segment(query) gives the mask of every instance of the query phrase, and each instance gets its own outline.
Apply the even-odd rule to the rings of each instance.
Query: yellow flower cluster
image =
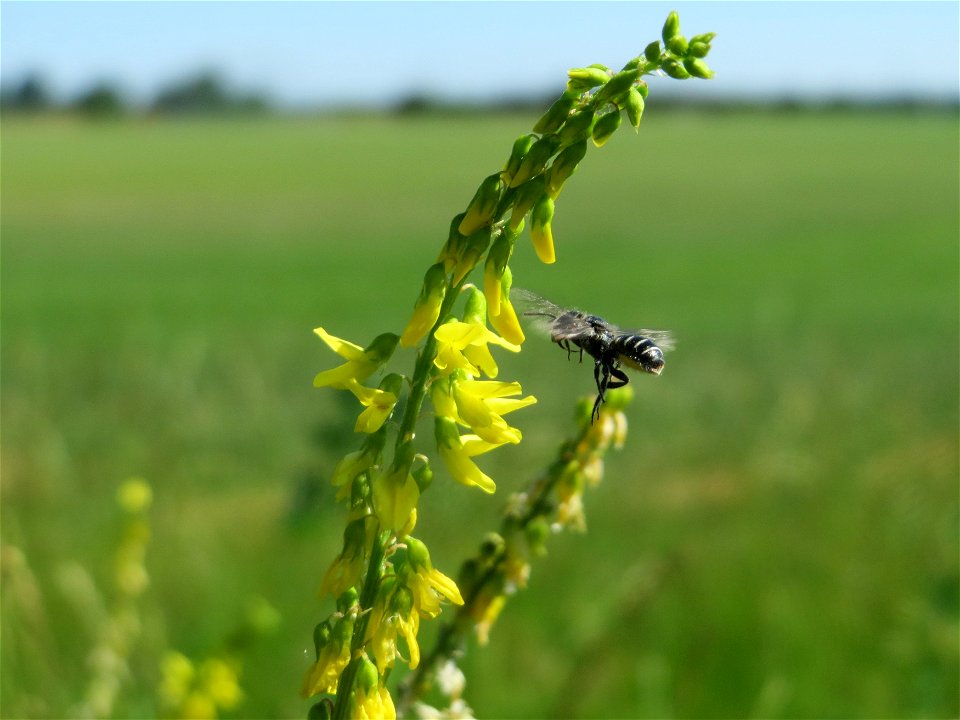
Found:
[[[217,718],[221,711],[229,711],[237,707],[242,699],[242,692],[239,686],[239,666],[236,662],[221,658],[209,658],[197,666],[188,658],[179,652],[169,652],[162,663],[162,677],[160,687],[160,699],[167,711],[179,718],[201,720]]]

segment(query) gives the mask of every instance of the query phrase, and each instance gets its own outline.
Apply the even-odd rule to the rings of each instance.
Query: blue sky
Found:
[[[265,91],[276,101],[286,106],[392,102],[414,91],[462,100],[553,91],[563,83],[567,68],[597,62],[619,67],[656,37],[669,10],[678,9],[685,35],[711,30],[718,33],[709,61],[718,76],[709,83],[670,83],[674,93],[719,96],[771,96],[871,98],[886,95],[957,98],[960,81],[960,2],[952,2],[142,2],[29,2],[5,0],[0,4],[0,81],[16,82],[30,71],[39,71],[62,99],[76,94],[98,79],[114,82],[134,100],[147,101],[164,85],[202,69],[215,69],[237,89]]]

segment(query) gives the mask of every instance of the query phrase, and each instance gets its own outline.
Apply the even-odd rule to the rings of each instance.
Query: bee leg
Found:
[[[616,380],[608,380],[606,387],[608,389],[618,388],[627,385],[629,381],[629,377],[620,369],[613,367],[609,369],[609,373]]]
[[[611,373],[618,373],[623,376],[622,372],[613,368],[607,364],[597,360],[595,363],[594,372],[595,380],[597,385],[598,393],[591,416],[591,425],[599,416],[599,410],[605,399],[605,391],[610,387]],[[612,387],[618,387],[626,383],[621,383]]]

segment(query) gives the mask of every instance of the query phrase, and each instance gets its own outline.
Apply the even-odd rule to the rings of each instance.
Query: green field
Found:
[[[592,149],[556,204],[557,265],[541,266],[525,243],[512,263],[516,284],[628,326],[669,327],[679,338],[662,378],[636,377],[628,446],[608,462],[606,480],[587,499],[588,534],[554,537],[547,557],[534,562],[530,587],[510,601],[485,648],[468,648],[466,697],[478,717],[757,717],[945,718],[958,716],[958,144],[956,115],[861,113],[658,113],[653,96],[639,136],[623,131],[601,150]],[[263,596],[282,614],[282,625],[245,658],[243,717],[304,717],[308,704],[297,697],[313,626],[333,609],[315,591],[340,542],[343,516],[325,485],[318,503],[306,503],[304,490],[357,444],[349,432],[357,408],[334,391],[311,388],[312,375],[336,360],[311,331],[318,325],[363,345],[378,332],[401,330],[450,220],[536,118],[520,116],[286,119],[86,124],[69,120],[3,120],[2,134],[2,542],[23,552],[26,567],[4,567],[0,691],[3,717],[64,717],[85,691],[91,626],[60,578],[76,562],[107,586],[117,529],[116,487],[131,474],[148,478],[155,491],[143,627],[116,717],[156,715],[157,657],[168,646],[199,658],[214,652],[251,595]],[[501,489],[492,498],[440,478],[422,500],[420,533],[439,567],[451,575],[496,519],[508,494],[536,475],[572,428],[572,406],[593,384],[590,367],[568,363],[558,348],[532,338],[519,356],[501,357],[501,379],[516,379],[541,402],[513,417],[526,440],[480,460]],[[396,369],[410,372],[413,354],[400,351]]]

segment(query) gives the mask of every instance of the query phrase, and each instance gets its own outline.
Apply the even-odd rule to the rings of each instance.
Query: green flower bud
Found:
[[[452,272],[452,280],[454,285],[459,284],[464,277],[477,265],[489,246],[492,233],[491,225],[485,225],[468,237],[465,248]]]
[[[462,252],[466,242],[466,236],[460,233],[458,229],[466,214],[467,213],[460,213],[453,218],[451,222],[446,243],[436,261],[438,263],[443,263],[445,271],[448,272],[453,268]]]
[[[676,11],[672,11],[668,16],[662,30],[662,37],[665,44],[669,43],[670,40],[680,32],[680,23],[678,14]]]
[[[699,58],[695,57],[689,57],[684,60],[683,64],[685,69],[694,77],[705,79],[709,79],[713,77],[715,73]]]
[[[538,121],[535,125],[533,129],[535,133],[544,134],[548,134],[556,132],[564,123],[580,96],[580,92],[568,90],[561,95]]]
[[[421,494],[427,490],[433,482],[434,474],[430,465],[426,462],[416,469],[412,474]]]
[[[461,234],[469,236],[488,223],[493,217],[500,199],[504,186],[500,172],[489,176],[483,180],[468,207],[458,229]]]
[[[517,187],[541,172],[550,158],[557,150],[559,143],[556,136],[548,135],[537,140],[524,157],[518,170],[510,180],[510,188]]]
[[[345,591],[337,598],[336,605],[338,612],[345,614],[357,605],[359,598],[358,591],[354,588],[350,588]],[[359,526],[359,537],[356,541],[365,546],[366,535],[363,520],[350,524]],[[350,530],[349,524],[345,536]]]
[[[562,145],[569,145],[584,139],[589,135],[594,119],[595,114],[593,108],[584,108],[571,116],[560,130],[557,137]]]
[[[381,365],[386,363],[390,358],[395,350],[400,338],[396,334],[390,333],[385,333],[376,337],[364,351],[371,360],[376,362]]]
[[[644,50],[644,56],[650,63],[657,63],[661,57],[661,46],[659,41],[653,41]]]
[[[517,233],[509,230],[505,230],[499,234],[488,252],[485,267],[485,275],[494,277],[498,279],[502,276],[512,254],[517,235]]]
[[[577,68],[568,71],[568,87],[571,91],[576,90],[586,90],[605,83],[609,80],[609,73],[601,68],[593,67]]]
[[[498,533],[491,532],[486,535],[479,548],[479,554],[481,558],[488,560],[493,558],[503,552],[506,546],[504,538]]]
[[[523,158],[537,139],[536,135],[531,133],[519,137],[514,143],[511,154],[504,168],[504,177],[509,181],[519,168]]]
[[[400,339],[401,346],[411,347],[417,344],[437,321],[446,292],[446,271],[444,262],[438,262],[429,268],[425,275],[420,295],[415,305],[414,312],[405,329]]]
[[[471,287],[466,291],[467,297],[462,318],[463,322],[472,323],[482,325],[485,323],[486,315],[486,301],[482,292],[475,287]]]
[[[405,542],[407,546],[407,560],[410,566],[416,571],[422,568],[429,570],[432,569],[432,565],[429,552],[425,544],[418,539],[408,535]]]
[[[329,642],[332,636],[332,626],[328,620],[316,625],[313,632],[313,639],[315,647],[316,657],[318,660],[321,651]]]
[[[712,41],[716,36],[716,32],[709,32],[707,33],[699,34],[690,38],[690,44],[697,43],[701,43],[705,44],[709,46]]]
[[[546,542],[551,533],[549,522],[543,516],[537,516],[526,525],[525,534],[528,545],[532,552],[538,555],[543,555],[546,551]]]
[[[634,397],[634,390],[632,385],[629,385],[609,390],[605,396],[608,407],[613,410],[622,410],[628,406]]]
[[[649,88],[645,81],[641,80],[636,86],[636,87],[644,101],[648,96]]]
[[[683,57],[687,54],[688,46],[688,42],[683,35],[677,34],[667,42],[667,48],[670,52],[679,57]]]
[[[594,107],[599,108],[605,103],[611,101],[617,101],[619,97],[629,90],[630,87],[639,79],[640,75],[639,68],[630,70],[622,71],[611,78],[596,94],[594,100]]]
[[[638,88],[632,87],[627,96],[624,103],[631,126],[638,130],[644,108],[644,100]]]
[[[602,147],[616,131],[619,127],[622,121],[622,117],[618,108],[601,116],[594,125],[592,133],[592,137],[594,144],[598,147]]]
[[[331,698],[323,698],[310,707],[308,713],[307,720],[329,720],[333,718],[334,706]]]
[[[341,617],[336,623],[333,628],[331,639],[338,647],[349,647],[352,639],[355,618],[355,614],[348,614]]]
[[[376,691],[379,683],[379,675],[375,665],[365,655],[361,655],[359,661],[356,673],[356,681],[357,687],[361,689],[368,695]]]
[[[688,57],[699,58],[705,57],[709,52],[710,48],[709,44],[701,42],[690,42],[688,49]]]
[[[587,143],[585,139],[567,147],[558,154],[551,166],[547,183],[547,191],[551,197],[556,198],[565,181],[576,169],[578,165],[585,155],[587,150]]]
[[[545,187],[545,180],[542,175],[525,183],[519,187],[515,198],[512,212],[509,223],[510,230],[517,233],[521,227],[526,213],[530,211],[538,199],[543,195]]]
[[[661,67],[667,75],[675,79],[688,79],[690,75],[689,71],[685,68],[681,62],[673,58],[668,58],[662,63]]]
[[[372,493],[368,471],[363,471],[354,478],[351,485],[350,508],[352,512],[366,514],[369,510]],[[380,430],[384,430],[386,426],[382,426]]]

